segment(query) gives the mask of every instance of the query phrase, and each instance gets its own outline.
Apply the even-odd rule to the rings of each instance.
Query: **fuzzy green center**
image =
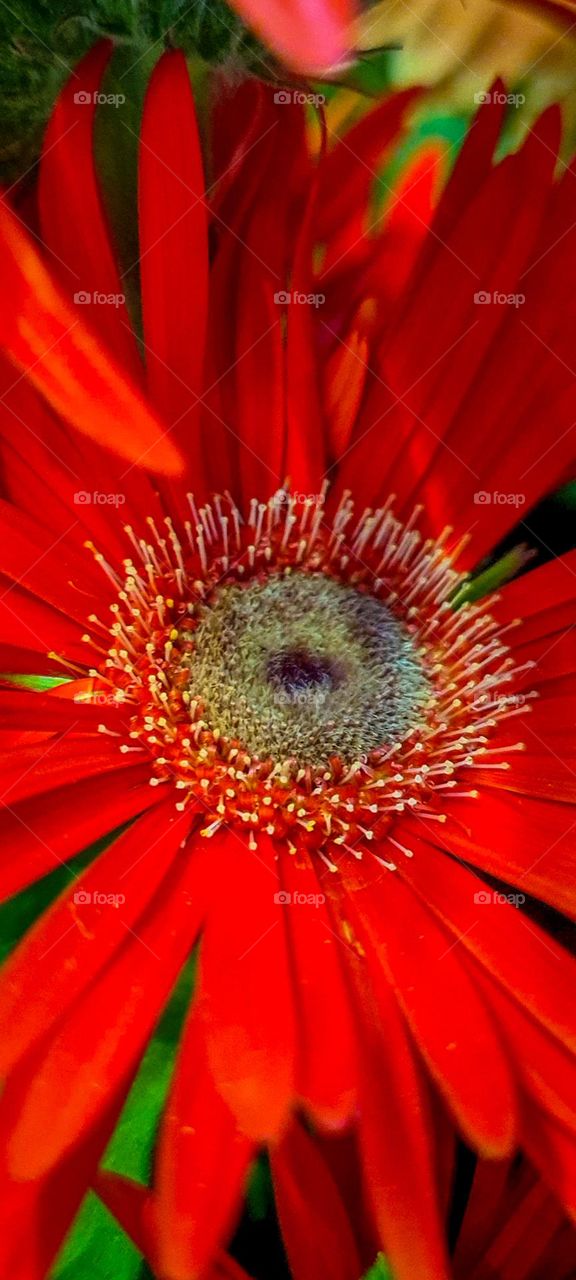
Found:
[[[254,757],[317,766],[338,755],[346,765],[392,743],[421,720],[421,710],[430,696],[430,686],[415,644],[408,630],[381,601],[322,573],[284,571],[242,586],[226,586],[216,591],[210,604],[202,606],[188,663],[190,697],[201,701],[205,720],[224,737],[237,741]]]

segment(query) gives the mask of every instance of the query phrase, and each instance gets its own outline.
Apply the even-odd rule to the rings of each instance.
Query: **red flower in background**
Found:
[[[526,0],[530,7],[535,7],[551,14],[568,28],[566,34],[573,34],[575,26],[574,17],[576,6],[574,0]]]
[[[386,102],[328,151],[309,154],[301,109],[248,84],[213,119],[214,182],[207,205],[188,74],[180,54],[165,54],[150,81],[140,140],[139,207],[142,364],[92,164],[90,106],[109,54],[99,46],[60,99],[46,138],[38,189],[38,248],[5,203],[1,206],[3,441],[1,669],[70,678],[49,694],[4,688],[1,894],[7,898],[102,837],[126,827],[30,930],[7,963],[0,994],[4,1091],[0,1104],[5,1270],[16,1280],[44,1277],[87,1187],[93,1180],[166,1278],[182,1280],[235,1265],[217,1253],[233,1232],[251,1159],[263,1144],[272,1151],[281,1221],[294,1275],[356,1278],[383,1247],[399,1280],[450,1274],[443,1221],[458,1134],[484,1158],[506,1160],[520,1147],[569,1211],[575,1210],[573,959],[517,904],[529,895],[573,915],[575,657],[572,627],[576,556],[565,556],[504,587],[500,598],[454,609],[466,573],[574,466],[571,328],[574,299],[573,171],[554,184],[558,114],[546,113],[518,153],[493,165],[502,112],[495,102],[481,110],[432,218],[428,171],[416,166],[374,231],[369,226],[371,176],[398,135],[410,95]],[[103,1180],[97,1168],[159,1014],[198,938],[201,968],[158,1141],[150,1196]],[[356,1154],[358,1178],[338,1179],[338,1145]],[[394,244],[394,283],[382,290]]]
[[[352,0],[319,0],[312,5],[306,0],[232,0],[232,6],[255,33],[289,66],[301,73],[316,75],[335,70],[349,61],[354,44],[354,23],[356,16],[356,7]]]

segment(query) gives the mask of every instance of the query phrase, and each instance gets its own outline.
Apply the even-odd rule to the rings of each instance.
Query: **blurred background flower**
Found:
[[[450,111],[470,111],[474,104],[474,96],[488,87],[497,74],[510,86],[521,89],[526,100],[525,111],[517,113],[516,124],[526,115],[532,117],[551,101],[568,98],[570,119],[574,120],[574,107],[571,100],[576,84],[576,67],[574,37],[576,33],[576,7],[572,6],[573,18],[571,24],[549,4],[513,4],[503,0],[397,0],[383,0],[363,15],[358,46],[365,51],[387,44],[398,45],[397,50],[386,53],[384,59],[389,79],[394,88],[422,83],[430,90],[433,102],[444,104]]]
[[[340,118],[359,104],[354,89],[373,98],[390,88],[421,84],[428,89],[429,110],[471,116],[477,95],[499,74],[526,97],[525,110],[513,111],[512,133],[521,131],[527,114],[531,119],[551,100],[564,100],[572,137],[576,115],[575,12],[573,0],[561,0],[561,4],[513,4],[505,0],[384,0],[374,5],[355,5],[353,0],[320,0],[313,6],[306,0],[211,0],[152,0],[136,5],[130,0],[83,0],[77,7],[68,0],[14,0],[14,4],[0,6],[0,180],[13,182],[36,163],[45,125],[58,92],[75,64],[99,36],[112,36],[117,46],[115,65],[130,98],[138,105],[153,64],[164,47],[181,46],[189,58],[196,90],[211,65],[218,64],[233,81],[248,75],[277,80],[313,74],[340,85],[337,95]]]

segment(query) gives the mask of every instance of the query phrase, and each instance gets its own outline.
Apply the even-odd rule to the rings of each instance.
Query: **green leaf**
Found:
[[[517,575],[523,567],[532,560],[536,552],[525,544],[519,544],[473,578],[466,581],[457,591],[452,601],[453,607],[458,609],[465,603],[472,603],[494,592],[498,591],[500,587]]]
[[[393,1280],[392,1272],[383,1255],[379,1254],[374,1264],[362,1279],[364,1280]]]
[[[137,1280],[141,1274],[142,1259],[138,1251],[94,1193],[90,1192],[84,1202],[66,1246],[51,1274],[51,1280],[97,1280]]]
[[[555,496],[555,499],[560,505],[572,510],[576,508],[576,482],[572,481],[557,492]]]
[[[274,1194],[270,1166],[268,1158],[264,1153],[257,1158],[253,1164],[246,1195],[248,1214],[253,1221],[264,1221],[268,1215],[274,1212]]]
[[[53,677],[15,673],[0,673],[0,680],[14,685],[19,688],[28,689],[38,692],[42,692],[47,691],[69,682],[68,677]]]

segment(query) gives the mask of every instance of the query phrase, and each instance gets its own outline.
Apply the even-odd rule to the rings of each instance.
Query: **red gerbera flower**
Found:
[[[449,1275],[443,1216],[456,1134],[484,1157],[505,1160],[520,1147],[571,1212],[576,1204],[574,961],[521,907],[527,895],[573,915],[574,554],[544,565],[481,604],[466,602],[462,578],[574,464],[571,332],[575,269],[572,170],[553,182],[560,127],[556,111],[546,113],[518,153],[493,165],[502,108],[490,102],[475,122],[429,227],[429,183],[420,169],[372,232],[368,216],[373,170],[397,134],[409,96],[386,102],[328,151],[308,152],[302,111],[247,85],[214,118],[214,177],[207,207],[189,80],[181,54],[165,54],[151,80],[141,128],[139,185],[141,365],[92,163],[90,109],[109,51],[97,47],[60,99],[47,135],[39,178],[37,245],[5,202],[1,207],[3,438],[1,669],[67,678],[50,692],[4,689],[1,893],[7,898],[110,832],[117,835],[27,934],[7,964],[0,994],[4,1091],[0,1104],[5,1270],[15,1280],[44,1276],[103,1154],[156,1021],[199,937],[199,975],[156,1148],[146,1231],[158,1275],[183,1280],[208,1272],[233,1230],[250,1161],[264,1144],[272,1150],[280,1212],[294,1275],[356,1277],[369,1247],[385,1249],[398,1280]],[[374,1234],[349,1235],[347,1195],[321,1151],[352,1144]],[[324,1231],[315,1254],[289,1225],[304,1168]],[[392,237],[398,251],[393,286],[380,288]]]

